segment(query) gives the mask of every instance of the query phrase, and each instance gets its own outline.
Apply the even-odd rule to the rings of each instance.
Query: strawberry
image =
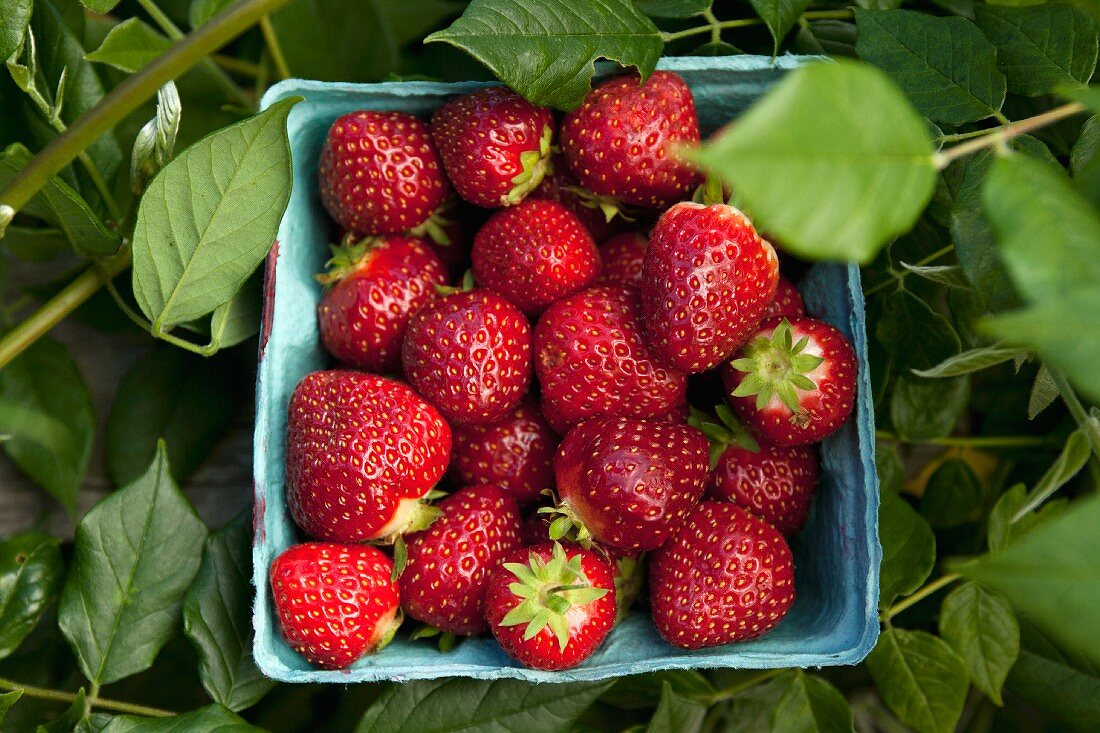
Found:
[[[723,204],[705,205],[686,202],[675,205],[662,215],[651,234],[645,260],[641,292],[645,327],[651,349],[657,357],[686,373],[698,373],[719,365],[737,349],[759,323],[765,310],[774,297],[778,278],[778,260],[772,247],[758,235],[749,220],[735,208]]]
[[[774,628],[788,611],[795,598],[793,558],[787,542],[776,529],[736,505],[723,502],[703,501],[697,505],[669,543],[654,553],[650,561],[649,582],[653,622],[659,634],[670,644],[687,649],[697,649],[755,638]]]
[[[641,288],[644,257],[649,241],[642,233],[629,231],[614,235],[602,243],[599,248],[603,266],[598,280],[598,284],[627,286]]]
[[[431,120],[431,132],[449,177],[460,197],[474,204],[488,209],[515,205],[540,184],[549,166],[554,120],[550,110],[533,105],[518,94],[504,87],[489,87],[451,100],[437,109]]]
[[[490,425],[457,427],[453,434],[452,467],[463,484],[496,484],[522,505],[535,501],[543,491],[553,486],[553,472],[552,463],[558,440],[539,410],[530,400],[524,400],[509,415]]]
[[[535,329],[535,369],[542,389],[543,415],[560,434],[583,419],[604,416],[654,418],[668,414],[685,402],[686,377],[677,370],[665,367],[654,360],[642,337],[640,296],[633,288],[604,286],[592,288],[557,302],[542,315]]]
[[[599,647],[613,626],[616,614],[616,599],[611,566],[595,552],[573,545],[548,542],[514,552],[491,574],[486,599],[486,618],[494,635],[506,653],[526,666],[546,670],[559,670],[573,667],[585,660]]]
[[[713,499],[733,502],[766,521],[787,536],[797,533],[805,523],[813,496],[818,473],[816,454],[809,446],[778,447],[758,444],[745,427],[725,405],[717,405],[716,410],[722,424],[691,420],[711,441],[712,469],[708,478],[707,493]]]
[[[378,549],[369,546],[328,543],[306,543],[290,547],[275,558],[270,568],[270,583],[281,632],[287,643],[312,664],[328,669],[339,669],[347,667],[364,655],[378,650],[389,642],[400,624],[398,588],[391,578],[393,567],[392,561]]]
[[[403,371],[410,384],[450,421],[456,425],[488,424],[501,419],[515,408],[527,390],[531,373],[531,332],[527,319],[514,305],[491,291],[480,289],[452,292],[430,303],[414,315],[407,330],[402,352]]]
[[[627,204],[643,207],[662,208],[687,195],[697,183],[698,175],[692,166],[679,158],[673,147],[697,145],[701,139],[692,93],[682,78],[673,72],[657,71],[643,83],[637,73],[616,76],[598,85],[587,95],[581,107],[565,116],[560,127],[560,146],[568,165],[583,186],[599,196],[612,197]]]
[[[447,275],[443,264],[423,239],[400,235],[386,235],[349,242],[340,247],[334,247],[328,273],[317,278],[328,287],[317,307],[321,338],[327,350],[338,360],[359,368],[375,372],[396,371],[400,366],[401,346],[411,315],[435,295],[435,286],[445,284]]]
[[[440,414],[405,385],[385,378],[353,371],[332,370],[311,373],[300,381],[290,398],[286,447],[286,495],[291,514],[303,531],[314,538],[343,542],[386,539],[424,527],[434,516],[434,510],[419,502],[443,476],[449,460],[451,430]]]
[[[765,310],[762,320],[778,317],[784,317],[790,319],[801,317],[806,313],[801,295],[795,286],[788,280],[780,275],[777,283],[776,294]]]
[[[600,208],[598,198],[581,188],[576,178],[559,153],[552,158],[552,164],[539,187],[529,194],[530,199],[547,200],[554,201],[563,205],[573,213],[589,232],[595,242],[602,241],[615,232],[622,220],[621,217],[609,220],[608,215],[614,216],[615,208],[605,212]]]
[[[495,485],[481,485],[464,488],[436,504],[443,514],[426,530],[406,537],[407,560],[399,579],[402,607],[409,616],[447,633],[465,636],[487,631],[483,610],[486,588],[490,574],[506,555],[523,546],[519,509],[514,499]]]
[[[530,200],[497,212],[477,231],[472,250],[473,275],[482,286],[501,294],[530,316],[536,316],[552,303],[591,285],[599,275],[600,267],[599,251],[586,229],[570,211],[560,204],[550,201]]]
[[[762,442],[777,446],[802,445],[819,441],[839,428],[849,416],[853,408],[856,388],[856,358],[852,346],[839,330],[827,323],[808,317],[791,319],[771,319],[763,323],[732,361],[723,368],[722,374],[732,407]]]
[[[443,202],[450,190],[426,124],[411,115],[398,112],[381,112],[364,110],[343,115],[332,124],[322,149],[319,174],[321,200],[329,213],[344,229],[367,235],[395,233],[413,228],[425,221]]]
[[[568,433],[560,446],[554,462],[559,502],[555,511],[561,515],[551,526],[551,536],[557,538],[570,533],[582,544],[594,542],[632,554],[660,547],[672,535],[704,493],[708,470],[708,443],[702,432],[690,426],[620,418],[600,418],[586,421]]]

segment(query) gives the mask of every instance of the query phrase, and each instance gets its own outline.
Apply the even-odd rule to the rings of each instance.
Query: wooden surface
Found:
[[[104,449],[104,427],[113,397],[121,379],[137,358],[146,352],[153,343],[152,338],[132,330],[122,333],[104,333],[69,319],[53,330],[50,335],[68,347],[90,390],[98,423],[98,427],[89,470],[78,497],[78,518],[114,488],[107,477]],[[238,415],[232,428],[203,464],[184,484],[183,489],[209,527],[218,528],[251,503],[251,444],[252,410],[250,405]],[[38,488],[5,457],[0,457],[0,537],[39,526],[56,536],[71,537],[76,522],[49,494]],[[251,394],[246,401],[251,405]]]

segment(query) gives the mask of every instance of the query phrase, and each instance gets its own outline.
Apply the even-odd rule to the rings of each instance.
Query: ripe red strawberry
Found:
[[[723,367],[722,374],[732,407],[762,442],[777,446],[802,445],[819,441],[839,428],[849,416],[854,406],[857,367],[854,350],[842,333],[831,325],[809,317],[792,319],[770,319],[761,325],[731,363]]]
[[[580,221],[562,205],[551,201],[530,200],[497,212],[484,224],[475,237],[472,251],[473,275],[482,286],[501,294],[530,316],[536,316],[551,304],[591,285],[600,273],[600,257],[596,245]]]
[[[585,227],[596,242],[603,241],[618,229],[622,221],[622,217],[608,219],[608,215],[614,216],[616,210],[612,209],[608,212],[601,210],[598,198],[583,189],[559,153],[552,158],[552,164],[539,187],[529,194],[530,199],[547,200],[554,201],[561,204],[571,211]]]
[[[542,391],[544,416],[559,434],[582,420],[602,416],[654,418],[666,415],[685,402],[686,377],[677,370],[662,366],[654,360],[642,337],[640,297],[635,289],[618,286],[592,288],[557,302],[544,313],[535,329],[535,368]]]
[[[443,514],[426,530],[406,537],[407,561],[399,579],[402,607],[409,616],[444,632],[465,636],[483,632],[488,628],[484,618],[484,600],[490,574],[505,556],[523,546],[519,509],[514,499],[497,486],[481,485],[462,489],[436,504]]]
[[[436,295],[434,288],[445,284],[447,277],[443,264],[425,241],[415,237],[396,235],[386,235],[381,237],[363,239],[333,248],[334,257],[329,261],[329,272],[317,279],[329,286],[319,303],[318,312],[321,339],[329,353],[340,361],[362,369],[379,372],[394,371],[400,368],[402,340],[412,314]]]
[[[778,278],[778,260],[772,246],[761,238],[744,215],[732,207],[722,204],[708,205],[686,202],[675,205],[663,214],[651,234],[644,264],[642,299],[645,328],[653,354],[688,374],[705,371],[722,363],[745,341],[759,323],[765,310],[774,297]]]
[[[468,426],[456,428],[453,437],[452,466],[463,484],[494,484],[510,494],[521,505],[536,501],[544,489],[552,488],[554,480],[552,462],[559,441],[535,404],[529,400],[524,400],[508,415],[498,422],[482,426]]]
[[[533,105],[518,94],[504,87],[490,87],[453,99],[436,110],[431,121],[432,136],[443,160],[446,171],[458,194],[467,201],[487,209],[515,205],[540,184],[549,166],[554,120],[550,110]]]
[[[616,602],[611,566],[595,552],[574,545],[548,542],[512,553],[491,575],[486,600],[486,618],[496,639],[507,654],[528,667],[547,670],[559,670],[574,667],[589,657],[604,640],[615,622]]]
[[[364,655],[378,650],[389,642],[400,624],[398,588],[391,578],[393,567],[392,561],[378,549],[369,546],[328,543],[307,543],[290,547],[274,559],[270,569],[270,582],[281,633],[288,644],[311,663],[327,669],[343,669]]]
[[[678,157],[673,146],[698,144],[701,138],[692,93],[682,78],[671,72],[657,71],[643,84],[637,74],[626,74],[612,78],[596,86],[587,96],[581,107],[565,116],[560,129],[560,146],[570,168],[584,187],[601,196],[613,197],[628,204],[645,207],[661,208],[686,196],[697,183],[698,175],[694,168]]]
[[[314,538],[344,542],[384,539],[421,528],[436,514],[420,501],[444,475],[449,459],[452,431],[436,410],[402,383],[361,372],[335,370],[310,373],[297,385],[289,403],[286,451],[286,497],[292,516],[305,533]]]
[[[702,432],[690,426],[620,418],[600,418],[586,421],[569,432],[559,448],[554,464],[561,517],[551,526],[551,536],[560,537],[571,531],[582,544],[591,541],[632,554],[658,548],[669,539],[704,493],[708,469],[708,442]]]
[[[818,474],[817,458],[813,449],[807,446],[779,447],[758,444],[743,424],[738,421],[729,408],[723,404],[715,407],[721,423],[692,420],[692,424],[699,428],[711,441],[712,468],[708,480],[707,493],[713,499],[733,502],[766,521],[787,536],[797,533],[805,523],[810,507]]]
[[[344,229],[368,235],[402,232],[422,224],[442,203],[450,191],[426,123],[410,115],[398,112],[363,111],[345,114],[333,123],[322,149],[319,173],[321,199],[328,212]]]
[[[757,637],[774,628],[788,611],[795,598],[793,558],[787,543],[777,530],[738,506],[723,502],[703,501],[697,505],[669,543],[654,553],[650,561],[649,582],[653,621],[658,633],[670,644],[687,649],[699,649]]]
[[[778,280],[775,297],[765,310],[762,320],[778,317],[784,317],[790,319],[801,317],[806,313],[801,295],[795,286],[788,280],[780,275]]]
[[[599,248],[603,265],[598,284],[627,286],[641,288],[644,257],[648,244],[648,239],[641,233],[630,231],[617,234],[603,242]]]
[[[531,374],[531,333],[527,318],[513,305],[490,290],[455,291],[430,303],[414,315],[407,330],[402,352],[403,371],[410,384],[451,422],[460,425],[491,423],[501,419],[515,408],[527,390]]]

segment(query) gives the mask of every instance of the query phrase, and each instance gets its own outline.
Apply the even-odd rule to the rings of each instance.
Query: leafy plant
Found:
[[[12,464],[61,508],[48,526],[29,519],[0,546],[0,727],[23,731],[594,731],[1095,730],[1100,724],[1100,570],[1100,410],[1100,259],[1100,91],[1088,85],[1097,69],[1099,12],[1094,4],[860,0],[858,8],[804,0],[599,0],[236,0],[6,0],[0,13],[0,289],[0,446]],[[835,57],[791,71],[731,125],[689,155],[730,183],[738,204],[788,252],[808,260],[847,260],[863,264],[882,494],[879,528],[883,552],[879,644],[859,669],[672,672],[552,686],[460,679],[353,687],[275,686],[251,662],[249,515],[210,532],[182,490],[242,415],[259,326],[261,273],[291,190],[286,130],[293,99],[257,113],[259,99],[275,80],[293,75],[339,80],[498,78],[535,102],[569,110],[580,103],[602,58],[651,73],[662,54],[783,54],[789,51]],[[81,355],[123,343],[148,344],[106,407]],[[112,493],[88,510],[86,485],[98,473],[97,446],[103,446]]]

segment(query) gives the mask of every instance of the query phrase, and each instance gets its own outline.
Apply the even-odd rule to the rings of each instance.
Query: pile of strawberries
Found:
[[[853,349],[838,330],[805,314],[799,292],[781,276],[775,249],[678,154],[678,147],[700,142],[692,94],[678,75],[657,71],[643,84],[635,74],[608,79],[561,120],[505,88],[488,88],[448,101],[426,122],[404,113],[361,111],[342,116],[331,126],[320,163],[320,195],[344,237],[331,259],[318,312],[322,340],[339,367],[306,375],[290,399],[287,435],[286,494],[292,516],[309,542],[291,547],[272,562],[270,581],[283,636],[311,664],[342,668],[387,643],[404,618],[421,623],[412,637],[435,636],[444,650],[459,637],[491,632],[508,655],[533,668],[571,668],[595,652],[648,578],[648,610],[661,637],[677,647],[695,649],[758,637],[776,626],[794,601],[794,565],[786,539],[807,519],[818,471],[815,443],[839,428],[853,409],[856,364]],[[690,406],[721,390],[728,400],[707,413]],[[437,488],[450,469],[449,496]],[[469,244],[470,220],[483,220]]]

